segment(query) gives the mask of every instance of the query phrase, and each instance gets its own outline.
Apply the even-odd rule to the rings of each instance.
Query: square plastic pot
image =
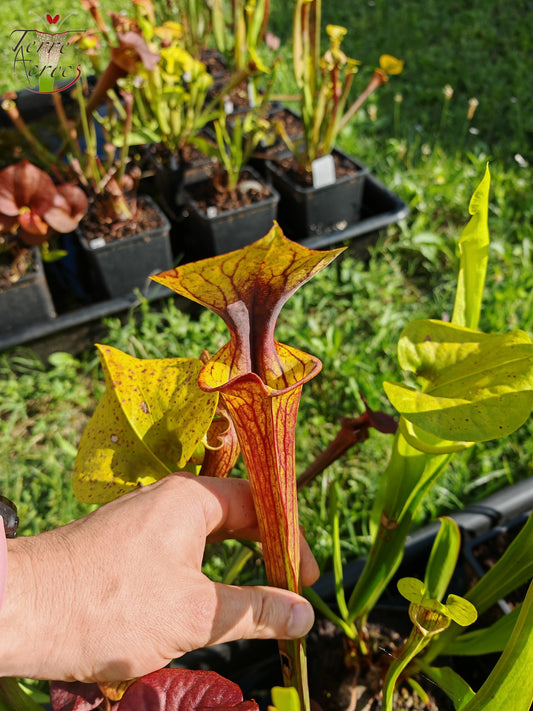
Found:
[[[6,291],[0,291],[0,331],[3,337],[23,328],[54,319],[56,314],[45,276],[41,256],[38,249],[34,249],[34,259],[35,267],[34,271],[23,276],[19,281],[15,283]]]
[[[282,161],[266,161],[266,167],[268,178],[280,195],[278,214],[278,220],[286,235],[297,242],[315,236],[342,231],[360,220],[365,179],[368,173],[366,167],[340,151],[336,149],[333,154],[353,166],[353,172],[337,178],[335,183],[317,188],[303,186],[296,182],[283,167]]]
[[[131,294],[134,289],[145,290],[150,276],[171,268],[173,264],[170,239],[170,225],[168,219],[149,197],[143,196],[144,200],[156,211],[161,220],[161,226],[126,238],[101,244],[88,241],[80,228],[76,232],[85,257],[90,265],[96,290],[104,297],[114,299]]]
[[[231,210],[226,210],[211,214],[202,209],[187,190],[185,191],[187,216],[186,223],[186,259],[199,259],[236,250],[261,238],[270,230],[277,215],[279,196],[276,190],[270,187],[270,195],[261,201]],[[264,182],[254,170],[247,168],[253,180]]]

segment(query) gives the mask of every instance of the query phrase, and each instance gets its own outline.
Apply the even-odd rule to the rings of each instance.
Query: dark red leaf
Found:
[[[91,711],[98,708],[104,700],[104,696],[96,683],[69,682],[53,681],[50,688],[50,696],[51,706],[53,711]]]
[[[256,702],[243,702],[242,692],[237,685],[214,672],[208,671],[196,671],[184,669],[163,669],[140,678],[129,687],[118,705],[118,711],[259,711]]]
[[[240,703],[233,706],[217,706],[215,711],[258,711],[259,707],[257,703],[253,699],[248,701],[243,701]],[[207,711],[208,707],[202,707],[197,711]],[[209,711],[214,711],[213,707],[209,707]]]
[[[394,418],[384,412],[376,412],[368,407],[365,402],[366,409],[366,413],[368,417],[368,421],[371,426],[379,432],[383,432],[383,434],[394,434],[398,428],[398,424]]]
[[[396,432],[398,425],[397,421],[391,416],[380,411],[373,411],[369,406],[364,396],[360,393],[366,409],[366,415],[370,425],[380,432],[387,434],[393,434]]]
[[[368,411],[369,423],[373,427],[380,432],[387,434],[393,434],[396,432],[398,425],[397,421],[391,416],[385,413],[378,411]]]

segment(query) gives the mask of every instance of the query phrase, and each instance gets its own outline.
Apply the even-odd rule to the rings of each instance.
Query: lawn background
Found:
[[[533,216],[531,184],[533,101],[527,69],[531,54],[533,2],[434,2],[374,0],[362,3],[331,0],[324,4],[324,22],[344,24],[349,30],[344,47],[346,53],[362,61],[360,88],[384,51],[405,59],[405,71],[378,92],[340,138],[341,147],[364,161],[371,171],[411,207],[409,219],[386,230],[366,263],[349,255],[296,293],[282,312],[276,337],[321,357],[324,372],[304,389],[298,429],[297,464],[300,472],[336,432],[340,416],[361,413],[361,390],[373,407],[392,412],[382,390],[383,379],[401,379],[396,360],[396,344],[402,328],[414,318],[437,317],[452,310],[457,264],[456,243],[468,216],[468,201],[490,160],[492,177],[490,215],[491,251],[481,328],[490,332],[521,328],[533,334],[531,249]],[[92,346],[75,355],[59,353],[43,364],[28,348],[18,348],[0,356],[0,489],[19,503],[22,533],[33,533],[68,521],[88,510],[70,496],[70,475],[79,437],[102,392],[102,376]],[[346,455],[301,497],[301,518],[323,567],[329,564],[329,534],[325,519],[328,484],[332,476],[342,481],[344,555],[361,554],[367,549],[367,514],[391,441],[384,435],[374,434],[357,452]],[[419,515],[420,524],[531,474],[533,440],[529,423],[503,443],[489,443],[457,456]],[[107,319],[105,341],[141,357],[198,355],[205,346],[213,353],[225,340],[224,326],[208,313],[195,320],[184,314],[169,300],[155,310],[142,303],[124,325],[116,318]],[[13,89],[9,35],[14,28],[27,26],[30,9],[43,15],[70,12],[75,4],[62,0],[52,3],[8,0],[0,17],[0,59],[6,68],[0,77],[1,89]],[[271,29],[280,36],[284,69],[280,72],[277,90],[282,93],[294,91],[290,73],[290,29],[292,4],[272,0]],[[232,549],[217,549],[208,571],[217,576]],[[470,99],[480,101],[473,118],[466,118]],[[130,3],[102,1],[102,7],[117,10]],[[82,10],[75,19],[89,28],[90,20]],[[452,99],[445,98],[444,86],[453,88]]]

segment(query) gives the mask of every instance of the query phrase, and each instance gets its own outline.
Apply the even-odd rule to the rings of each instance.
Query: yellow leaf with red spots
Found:
[[[172,472],[184,469],[211,424],[218,401],[218,393],[205,393],[198,387],[198,376],[203,364],[199,359],[184,358],[162,359],[137,359],[109,346],[98,346],[106,380],[106,391],[82,437],[74,470],[73,489],[78,499],[90,503],[104,503],[140,486],[150,484]]]

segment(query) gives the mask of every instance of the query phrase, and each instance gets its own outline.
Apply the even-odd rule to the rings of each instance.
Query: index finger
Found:
[[[186,472],[177,472],[173,476],[190,480],[192,485],[201,487],[202,493],[200,500],[203,508],[206,528],[206,536],[211,543],[231,537],[243,539],[258,540],[258,524],[249,484],[247,480],[234,478],[229,479],[194,475]]]
[[[208,498],[209,503],[205,513],[207,528],[208,542],[215,542],[230,538],[260,541],[259,526],[248,481],[241,479],[220,479],[209,477],[197,477],[196,479],[214,498]],[[303,586],[308,586],[316,582],[319,576],[319,568],[302,531],[300,537],[300,554],[301,562],[300,569]]]

